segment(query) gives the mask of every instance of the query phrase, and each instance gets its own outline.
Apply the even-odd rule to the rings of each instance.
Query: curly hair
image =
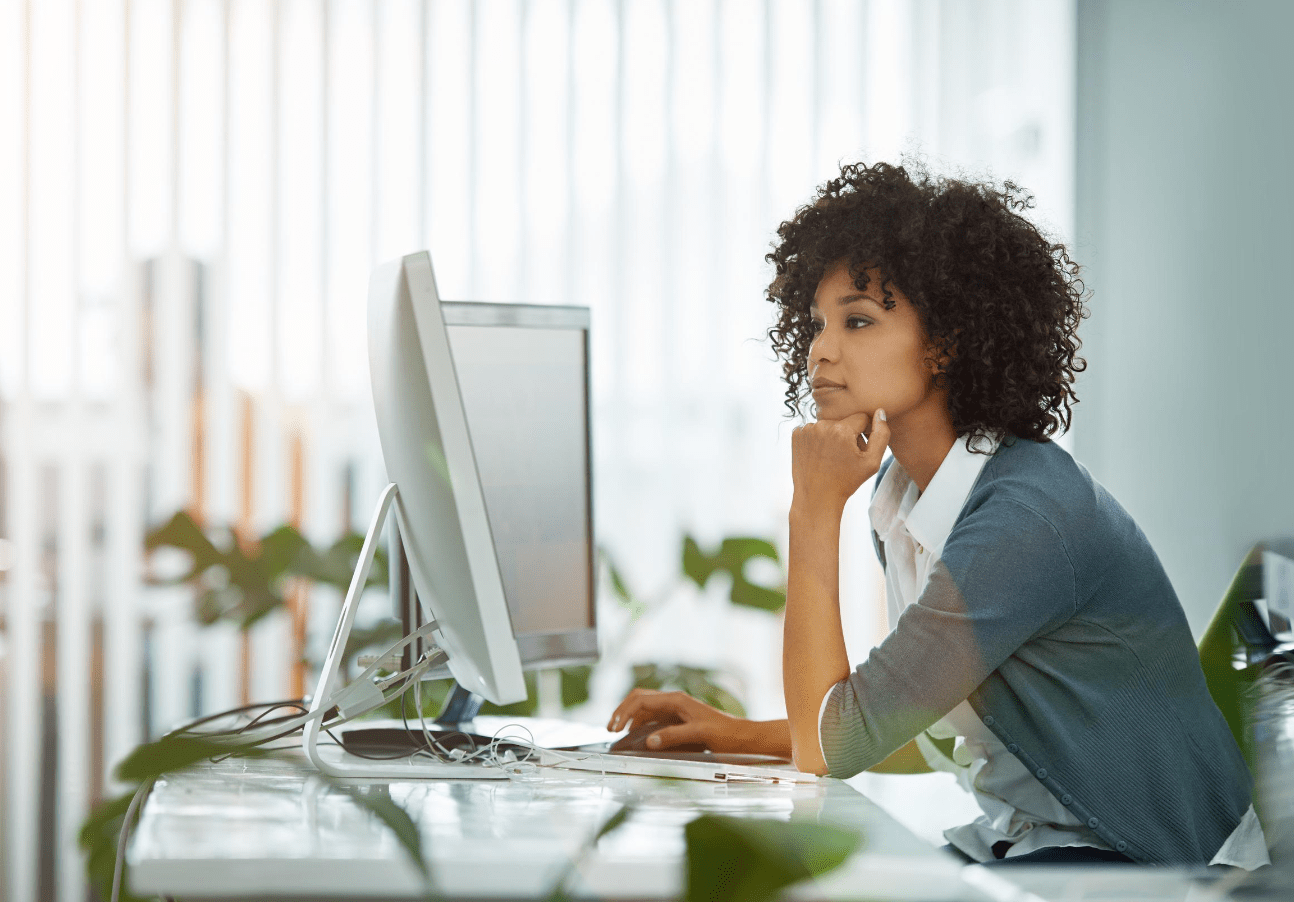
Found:
[[[866,290],[872,270],[880,280],[886,309],[894,309],[892,285],[911,301],[930,341],[938,386],[947,386],[953,426],[972,448],[978,438],[1001,432],[1042,442],[1071,422],[1075,375],[1087,366],[1078,353],[1077,327],[1087,314],[1079,268],[1062,245],[1049,242],[1022,214],[1033,206],[1033,198],[1009,181],[1000,186],[930,176],[920,164],[907,161],[906,166],[849,164],[777,230],[780,240],[766,258],[776,269],[766,297],[779,307],[778,321],[766,333],[783,367],[789,416],[796,416],[809,392],[809,350],[814,334],[810,308],[818,284],[829,269],[844,262],[860,291]]]

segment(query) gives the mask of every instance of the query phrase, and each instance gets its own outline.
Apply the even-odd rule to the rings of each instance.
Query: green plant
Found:
[[[245,630],[285,603],[288,580],[302,577],[346,591],[364,538],[349,532],[320,553],[293,526],[280,526],[245,548],[230,529],[219,530],[220,542],[212,540],[188,513],[180,512],[146,536],[146,549],[172,548],[189,554],[190,567],[178,576],[153,580],[158,583],[193,585],[197,591],[194,616],[206,625],[227,619]],[[859,845],[858,835],[822,825],[749,820],[706,815],[686,826],[689,901],[766,902],[792,882],[834,868]],[[223,739],[178,733],[138,746],[116,769],[117,778],[132,788],[96,807],[79,833],[90,881],[104,899],[110,897],[118,840],[137,792],[147,792],[154,781],[220,756],[279,757],[278,752]],[[690,534],[682,537],[681,576],[703,590],[716,574],[730,578],[728,599],[733,605],[777,613],[785,606],[785,585],[762,585],[751,580],[745,570],[752,560],[765,559],[781,567],[777,550],[768,540],[746,537],[726,537],[713,552],[705,552]],[[742,702],[718,682],[722,675],[712,669],[676,664],[641,663],[632,665],[634,685],[660,689],[680,689],[727,712],[744,715]],[[347,794],[389,826],[422,872],[430,877],[415,823],[390,798],[329,779],[330,784]],[[601,555],[610,589],[635,624],[677,586],[649,603],[634,593],[607,553]],[[401,627],[391,619],[352,632],[342,665],[363,650],[395,641]],[[573,707],[588,700],[592,666],[561,668],[562,707]],[[422,712],[430,715],[441,708],[452,681],[446,680],[422,684]],[[514,706],[485,705],[482,712],[515,715],[533,714],[537,704],[533,673],[527,675],[529,700]],[[366,587],[386,584],[387,556],[379,549]],[[631,811],[624,809],[600,829],[591,844],[624,823]],[[553,899],[563,898],[563,878],[554,889]]]
[[[823,874],[839,866],[861,845],[863,838],[859,833],[830,825],[734,817],[708,814],[691,821],[685,828],[687,872],[686,899],[690,902],[772,902],[787,886],[804,879]]]
[[[833,871],[865,843],[862,833],[836,826],[800,821],[785,821],[706,814],[691,820],[684,828],[685,852],[685,902],[773,902],[789,885]],[[628,804],[616,812],[576,854],[560,874],[546,902],[568,902],[567,885],[603,838],[621,827],[639,811]]]
[[[252,543],[241,543],[232,529],[213,529],[214,539],[186,512],[182,510],[146,534],[145,548],[149,553],[166,547],[189,555],[190,567],[180,575],[150,579],[155,584],[191,584],[196,590],[194,617],[204,625],[229,620],[245,631],[269,613],[286,605],[287,583],[294,578],[304,578],[346,592],[365,537],[349,531],[323,551],[316,550],[294,526],[280,525]],[[365,588],[387,585],[387,557],[384,548],[378,547]]]
[[[752,537],[726,537],[714,551],[706,552],[691,535],[684,534],[681,544],[680,569],[681,577],[703,590],[716,575],[729,577],[728,599],[731,604],[772,613],[781,612],[786,603],[784,574],[776,547],[768,540]],[[637,688],[681,690],[719,709],[738,716],[745,716],[745,706],[738,697],[720,683],[725,676],[715,669],[676,664],[641,662],[632,665],[632,685]],[[678,589],[677,584],[670,586],[653,601],[645,601],[631,589],[629,583],[605,549],[602,554],[608,583],[615,598],[629,612],[631,626]],[[764,585],[753,581],[746,572],[747,566],[757,560],[766,560],[775,565],[782,578],[777,585]],[[631,629],[614,645],[620,649],[627,645]]]
[[[363,545],[364,535],[349,531],[323,551],[317,550],[298,530],[289,525],[280,525],[246,547],[229,528],[213,529],[214,539],[184,510],[147,534],[144,547],[150,552],[167,547],[189,556],[189,568],[178,575],[151,579],[154,584],[189,584],[196,589],[194,616],[204,626],[229,620],[245,631],[274,610],[285,607],[289,580],[305,579],[346,592]],[[386,618],[353,629],[342,654],[341,672],[348,673],[350,663],[363,650],[388,647],[400,637],[401,626],[395,619]],[[587,700],[591,666],[575,666],[560,669],[562,707],[573,707]],[[481,710],[486,714],[532,715],[537,709],[535,677],[527,674],[528,700],[513,705],[497,706],[487,702]],[[453,681],[427,681],[422,688],[423,711],[431,715],[440,710]],[[384,587],[389,577],[386,550],[378,546],[365,588]],[[399,711],[388,705],[379,712],[398,717]]]
[[[682,547],[682,572],[700,588],[704,588],[715,573],[727,574],[731,581],[729,599],[734,605],[754,608],[774,613],[780,612],[786,605],[785,580],[779,586],[764,586],[751,581],[745,571],[748,564],[759,559],[767,559],[780,568],[780,557],[774,545],[765,539],[746,537],[724,537],[716,551],[707,555],[690,535],[684,535]]]
[[[102,900],[112,899],[119,841],[137,793],[147,794],[157,779],[181,773],[212,759],[233,756],[256,758],[274,758],[326,781],[334,789],[349,796],[354,802],[369,811],[391,829],[402,847],[430,884],[430,868],[422,853],[420,834],[414,821],[388,795],[366,791],[366,787],[343,782],[316,771],[291,753],[249,744],[234,737],[176,732],[136,747],[115,769],[116,778],[131,788],[97,806],[86,819],[79,833],[79,843],[86,856],[87,879]],[[146,902],[141,898],[130,894],[123,879],[119,898],[133,902]]]

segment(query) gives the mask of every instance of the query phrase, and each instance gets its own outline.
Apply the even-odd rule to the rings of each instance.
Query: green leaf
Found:
[[[626,822],[634,812],[635,808],[631,805],[624,805],[603,824],[589,842],[585,844],[563,869],[545,902],[567,902],[571,897],[567,895],[565,888],[572,874],[576,872],[586,859],[588,854],[602,838],[616,830]]]
[[[788,886],[803,879],[825,873],[837,867],[859,847],[862,839],[857,833],[829,825],[703,815],[685,826],[687,875],[686,898],[689,902],[771,902]]]
[[[634,602],[634,596],[623,577],[619,569],[615,564],[609,553],[604,549],[600,549],[600,556],[607,569],[608,577],[613,591],[622,602]]]
[[[270,752],[266,748],[250,748],[232,739],[181,733],[168,735],[136,747],[119,764],[115,772],[118,779],[129,782],[137,782],[175,772],[213,758],[234,754],[246,757],[266,757]]]
[[[730,570],[742,566],[752,557],[764,557],[780,563],[780,557],[775,546],[769,540],[752,537],[729,537],[722,540],[719,557]]]
[[[613,594],[620,605],[628,610],[633,621],[639,619],[649,607],[637,598],[609,553],[604,549],[599,549],[599,558],[606,569],[607,577]]]
[[[341,537],[322,554],[304,552],[295,563],[293,569],[297,574],[331,586],[344,592],[348,589],[361,554],[365,535],[352,532]],[[386,549],[380,545],[375,550],[374,558],[365,588],[387,586],[389,569]]]
[[[731,693],[714,680],[717,672],[711,669],[680,666],[677,670],[676,681],[685,692],[713,707],[739,717],[744,717],[746,713],[743,704]]]
[[[372,813],[391,829],[402,847],[417,867],[426,881],[430,884],[431,872],[429,864],[423,855],[418,827],[406,811],[391,799],[388,785],[379,783],[361,786],[342,782],[333,777],[325,777],[332,787],[346,794],[359,805]]]
[[[561,688],[561,699],[563,708],[572,708],[584,703],[589,699],[590,694],[589,685],[593,670],[592,665],[567,666],[560,670]]]
[[[83,823],[78,835],[79,846],[86,855],[86,879],[94,889],[99,899],[110,899],[116,864],[117,845],[125,815],[134,795],[133,790],[102,802],[93,809]],[[146,902],[143,898],[129,893],[127,883],[123,879],[120,895],[122,902]]]
[[[238,610],[239,618],[239,628],[244,631],[251,629],[260,620],[277,609],[286,606],[286,599],[279,591],[263,587],[258,587],[253,590],[244,594]]]
[[[734,580],[730,596],[732,603],[739,606],[750,607],[775,613],[779,612],[785,607],[786,601],[785,591],[756,585],[749,582],[743,577]]]
[[[1234,577],[1198,645],[1198,653],[1208,689],[1216,705],[1225,718],[1242,753],[1253,770],[1255,757],[1249,725],[1250,715],[1247,692],[1255,677],[1251,668],[1237,669],[1235,665],[1241,648],[1233,623],[1237,609],[1244,601],[1261,596],[1262,543],[1251,548]]]
[[[727,573],[731,579],[730,601],[734,604],[774,612],[782,610],[785,605],[785,589],[763,586],[751,582],[745,574],[745,567],[753,558],[764,558],[780,564],[780,557],[775,546],[767,540],[753,537],[725,537],[716,553],[706,554],[690,535],[684,535],[682,550],[682,567],[684,574],[700,588],[704,588],[715,572]]]
[[[236,587],[225,586],[220,588],[210,589],[200,593],[195,602],[194,614],[197,620],[204,625],[211,625],[222,619],[233,616],[242,598],[241,590]]]
[[[293,565],[306,549],[310,549],[310,544],[295,527],[288,525],[281,525],[264,536],[258,544],[257,562],[262,575],[267,581],[276,580],[292,572]]]
[[[684,535],[682,549],[682,571],[689,578],[700,588],[704,588],[712,574],[720,566],[716,557],[705,554],[691,535]]]
[[[145,550],[150,552],[165,547],[174,548],[188,553],[191,558],[190,571],[178,581],[184,582],[195,578],[212,566],[221,565],[226,554],[215,546],[191,516],[185,511],[179,511],[164,524],[149,531],[145,537]]]
[[[630,805],[623,805],[614,815],[605,822],[597,832],[593,839],[594,845],[604,837],[613,832],[621,826],[630,818],[634,811],[634,806]]]

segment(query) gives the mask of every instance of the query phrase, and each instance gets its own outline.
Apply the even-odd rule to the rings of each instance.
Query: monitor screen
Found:
[[[588,312],[586,308],[441,302],[512,626],[524,668],[551,667],[597,659],[590,482]]]

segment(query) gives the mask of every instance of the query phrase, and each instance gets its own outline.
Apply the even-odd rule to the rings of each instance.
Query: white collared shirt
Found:
[[[961,786],[974,795],[984,814],[972,823],[946,830],[943,835],[951,844],[979,862],[994,860],[993,845],[1000,841],[1012,842],[1007,858],[1049,847],[1082,846],[1109,849],[1108,845],[1064,806],[1043,786],[1016,756],[1010,753],[964,700],[915,739],[919,749],[931,768],[953,774]],[[917,601],[982,470],[999,445],[996,440],[976,446],[988,454],[969,451],[965,439],[957,439],[923,493],[895,459],[874,492],[869,511],[871,526],[885,546],[886,605],[889,627],[893,631],[904,609]],[[1210,863],[1252,868],[1269,863],[1264,836],[1252,806]],[[949,759],[931,740],[956,738],[953,755]],[[819,709],[819,732],[827,699],[830,691]]]

